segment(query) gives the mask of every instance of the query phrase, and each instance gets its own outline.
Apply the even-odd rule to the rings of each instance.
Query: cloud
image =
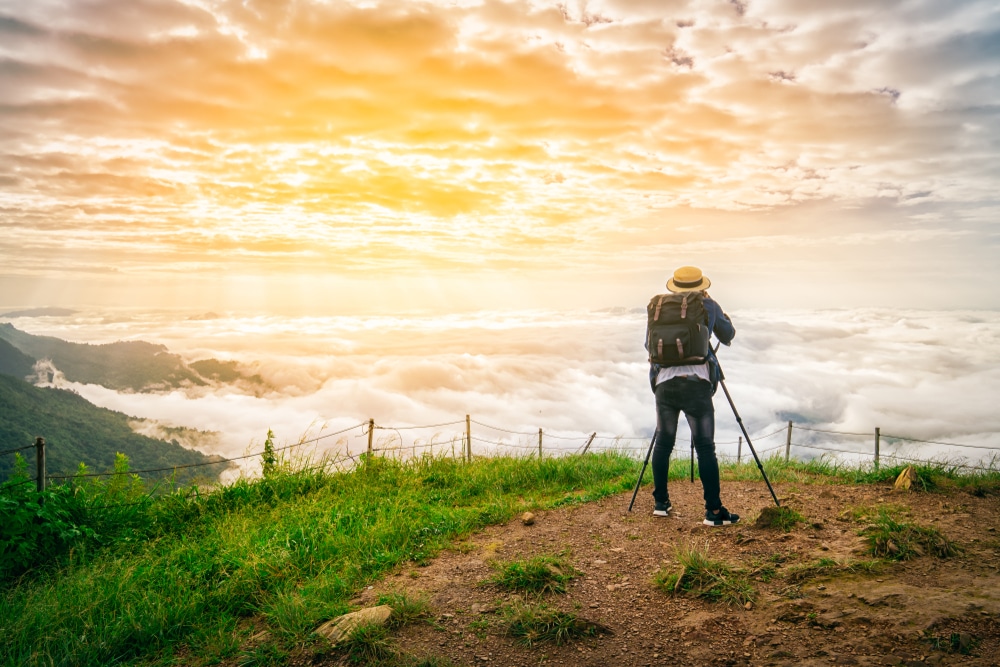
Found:
[[[512,256],[545,259],[557,251],[567,266],[585,265],[591,232],[628,235],[650,203],[679,215],[694,210],[760,212],[824,201],[853,203],[878,196],[904,207],[914,191],[951,205],[975,202],[995,208],[995,151],[984,138],[996,133],[997,19],[989,3],[837,3],[739,2],[439,3],[199,2],[102,0],[8,4],[2,9],[0,189],[16,234],[44,248],[51,245],[46,227],[59,227],[65,253],[97,245],[95,264],[110,263],[143,276],[156,264],[214,255],[209,264],[222,272],[243,264],[257,271],[303,263],[302,243],[315,244],[313,272],[335,255],[341,272],[426,265],[453,270],[470,264],[506,266]],[[129,240],[103,231],[108,220],[133,220],[138,233]],[[58,253],[43,254],[39,266],[59,272]],[[816,221],[826,231],[839,222]]]
[[[278,389],[260,397],[224,387],[157,394],[119,394],[97,386],[67,385],[94,403],[169,426],[184,426],[220,433],[217,447],[209,452],[236,456],[258,447],[269,428],[287,445],[375,420],[382,445],[449,443],[464,433],[466,413],[473,418],[477,449],[483,451],[501,444],[537,447],[538,428],[551,452],[576,450],[595,431],[600,448],[618,442],[642,451],[656,424],[641,341],[644,324],[643,308],[608,311],[492,313],[449,317],[283,318],[276,317],[191,319],[172,313],[137,313],[110,323],[94,312],[17,321],[32,332],[88,342],[139,338],[162,343],[191,360],[212,357],[242,361]],[[792,419],[796,456],[816,456],[831,448],[871,456],[875,426],[883,433],[882,455],[981,459],[990,452],[901,441],[894,437],[994,446],[1000,423],[993,400],[999,390],[1000,315],[994,312],[859,309],[826,311],[732,311],[738,334],[733,346],[719,352],[733,399],[759,451],[783,448],[785,423]],[[722,391],[715,397],[719,451],[734,455],[740,432]],[[360,428],[310,446],[358,452],[368,445]],[[685,451],[685,426],[678,444]]]

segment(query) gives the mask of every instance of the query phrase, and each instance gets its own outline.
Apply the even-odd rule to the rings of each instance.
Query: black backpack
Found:
[[[664,366],[674,366],[704,363],[710,349],[710,331],[708,325],[708,316],[703,303],[704,295],[700,292],[671,293],[654,296],[647,307],[647,348],[649,352],[649,362]]]

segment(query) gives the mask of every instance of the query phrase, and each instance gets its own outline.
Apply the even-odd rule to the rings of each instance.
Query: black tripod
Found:
[[[758,468],[776,505],[780,508],[780,503],[767,477],[760,460],[753,446],[750,438],[728,390],[725,384],[725,376],[719,363],[720,382],[726,397],[733,411],[734,415],[752,453]],[[631,512],[646,468],[648,464],[657,434],[655,430],[635,487],[632,498],[629,505],[628,511]],[[718,359],[713,350],[712,354],[718,364]],[[692,463],[692,482],[693,480],[693,461]]]

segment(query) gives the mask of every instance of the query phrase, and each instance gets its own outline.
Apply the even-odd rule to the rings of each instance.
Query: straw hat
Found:
[[[666,286],[668,290],[675,293],[706,290],[711,284],[709,279],[703,275],[701,269],[691,266],[684,266],[675,270],[672,278],[668,280]]]

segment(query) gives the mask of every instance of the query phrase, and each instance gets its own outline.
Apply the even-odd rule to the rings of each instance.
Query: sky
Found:
[[[1000,8],[995,1],[630,0],[544,1],[96,0],[0,0],[0,302],[7,307],[82,306],[185,307],[294,316],[411,312],[442,314],[490,309],[631,307],[644,304],[680,264],[700,265],[728,308],[853,308],[872,307],[992,309],[1000,307],[997,223],[1000,206]]]

